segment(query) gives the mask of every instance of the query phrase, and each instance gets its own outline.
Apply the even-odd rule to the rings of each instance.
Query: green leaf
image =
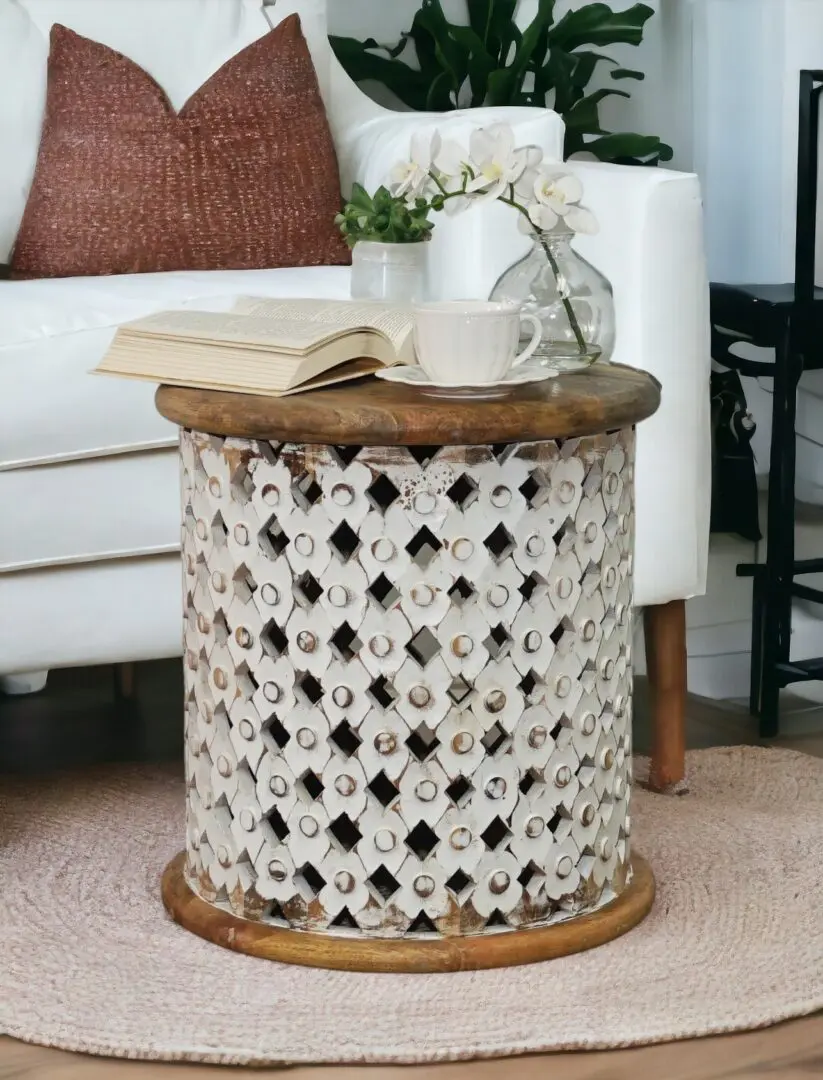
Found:
[[[532,65],[535,54],[545,56],[547,47],[549,28],[553,22],[555,0],[538,0],[538,10],[533,20],[523,33],[511,65],[494,71],[489,77],[489,105],[503,105],[510,104],[517,94],[521,92],[525,75]]]
[[[353,183],[352,192],[349,202],[351,206],[360,210],[372,211],[374,207],[373,199],[362,185],[358,183]]]
[[[599,104],[609,96],[631,97],[627,92],[611,89],[601,89],[588,96],[583,98],[564,114],[564,121],[567,129],[582,134],[599,134],[603,132],[599,120]]]
[[[591,3],[569,12],[554,26],[551,36],[551,46],[557,45],[570,52],[585,44],[599,46],[617,44],[639,45],[642,40],[644,25],[655,11],[646,4],[638,3],[622,12],[615,12],[606,3]]]
[[[417,111],[425,110],[425,104],[429,83],[423,72],[415,70],[404,62],[375,54],[367,50],[362,43],[352,38],[330,36],[330,42],[338,60],[353,80],[358,83],[367,80],[373,80],[386,86],[408,107]]]
[[[670,161],[673,155],[673,149],[655,136],[647,136],[631,133],[615,133],[606,135],[584,144],[585,150],[592,153],[602,161],[626,161],[630,159],[636,162],[653,157],[657,161]]]
[[[642,81],[645,80],[645,73],[636,70],[621,68],[615,68],[610,74],[612,79],[617,80],[630,79],[638,81]]]

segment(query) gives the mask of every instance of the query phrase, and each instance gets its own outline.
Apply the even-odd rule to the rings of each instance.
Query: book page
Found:
[[[188,339],[208,343],[235,344],[265,348],[295,354],[297,358],[348,331],[348,327],[312,322],[304,319],[290,320],[234,313],[221,313],[186,310],[162,312],[125,324],[122,329],[136,336],[148,336],[156,338]]]
[[[389,341],[398,356],[406,351],[404,347],[411,336],[413,322],[412,309],[380,302],[362,301],[331,301],[308,298],[283,300],[258,297],[241,297],[232,309],[237,313],[258,320],[269,319],[280,325],[285,321],[292,327],[300,323],[326,328],[330,332],[345,330],[371,329],[384,335]]]

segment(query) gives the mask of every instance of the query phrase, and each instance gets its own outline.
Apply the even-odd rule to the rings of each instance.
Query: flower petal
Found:
[[[577,206],[573,206],[568,208],[565,218],[565,222],[574,232],[578,233],[594,235],[599,231],[599,225],[596,218],[592,212],[584,208]]]
[[[412,134],[411,141],[411,159],[414,164],[420,168],[427,171],[430,165],[431,159],[431,137],[428,133],[421,131],[417,131]]]
[[[471,201],[464,197],[460,196],[447,200],[444,204],[444,211],[449,216],[455,216],[469,209]]]
[[[520,232],[530,236],[534,236],[534,226],[529,217],[528,217],[520,213],[518,215],[518,229]]]
[[[433,162],[438,171],[447,177],[457,177],[462,176],[463,168],[463,163],[467,161],[469,156],[465,148],[453,139],[442,140],[440,147],[433,156]]]
[[[537,229],[544,231],[552,229],[557,223],[559,219],[557,215],[550,207],[538,203],[529,207],[529,217]]]
[[[511,125],[503,122],[498,122],[491,125],[487,130],[495,145],[495,149],[494,156],[500,160],[507,160],[514,153],[515,147],[515,137]]]
[[[538,167],[543,160],[544,152],[539,146],[528,146],[524,148],[527,153],[527,167],[530,169],[534,169]]]
[[[580,180],[574,175],[566,174],[555,177],[553,186],[562,195],[567,203],[577,203],[583,197],[583,186]]]
[[[497,148],[495,139],[490,129],[478,128],[473,131],[470,137],[470,155],[473,162],[480,166],[494,159]]]

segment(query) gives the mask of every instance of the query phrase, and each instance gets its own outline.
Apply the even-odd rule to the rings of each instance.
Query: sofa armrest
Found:
[[[707,568],[711,493],[710,382],[710,332],[707,273],[704,254],[702,205],[697,177],[664,169],[638,168],[578,161],[566,163],[582,180],[585,190],[583,202],[595,212],[600,224],[599,235],[579,237],[575,243],[580,253],[605,273],[614,287],[617,322],[617,345],[613,360],[650,371],[663,385],[660,410],[638,428],[635,597],[638,605],[658,604],[704,592]]]
[[[442,113],[392,112],[387,111],[347,130],[336,139],[343,191],[347,196],[355,180],[371,191],[387,182],[392,166],[409,156],[411,138],[414,133],[440,131],[444,137],[455,139],[465,145],[476,128],[504,121],[512,126],[517,145],[535,145],[542,148],[547,161],[562,162],[564,126],[559,115],[548,109],[525,107],[492,107]],[[428,258],[429,295],[438,298],[459,298],[486,297],[500,272],[514,260],[501,260],[501,251],[506,251],[506,239],[523,239],[517,231],[513,210],[495,203],[486,203],[454,217],[441,213],[435,215],[436,224]]]

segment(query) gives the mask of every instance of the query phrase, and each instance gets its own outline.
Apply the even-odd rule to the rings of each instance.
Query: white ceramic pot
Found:
[[[371,241],[360,241],[353,247],[352,258],[351,295],[353,299],[385,301],[400,304],[417,302],[425,299],[426,260],[428,244],[424,242],[406,243],[387,243]]]

